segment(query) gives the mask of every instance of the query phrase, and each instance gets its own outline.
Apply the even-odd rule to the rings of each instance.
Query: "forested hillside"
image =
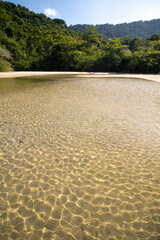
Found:
[[[120,38],[127,37],[132,39],[137,38],[141,38],[145,39],[150,37],[151,35],[156,34],[160,34],[160,19],[154,19],[156,20],[146,21],[140,21],[128,23],[118,24],[114,25],[110,24],[106,24],[96,25],[97,32],[102,35],[105,39],[112,38]],[[84,25],[78,24],[76,25],[70,26],[69,29],[82,32],[84,33],[85,32],[85,28],[89,25],[83,24]]]
[[[115,38],[106,40],[102,35],[97,32],[96,27],[92,26],[87,26],[83,33],[75,31],[69,29],[64,21],[60,19],[51,19],[42,14],[37,14],[22,6],[0,0],[0,71],[21,70],[37,70],[58,71],[100,71],[150,73],[160,73],[160,35],[156,34],[156,32],[150,37],[146,39],[136,38]]]

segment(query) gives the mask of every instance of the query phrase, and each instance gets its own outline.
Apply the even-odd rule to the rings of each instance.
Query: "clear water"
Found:
[[[101,78],[97,79],[50,76],[50,77],[33,78],[1,79],[0,84],[0,223],[0,239],[24,239],[81,240],[101,239],[106,240],[130,240],[135,239],[156,240],[160,239],[160,83],[140,80],[120,79],[116,80]]]

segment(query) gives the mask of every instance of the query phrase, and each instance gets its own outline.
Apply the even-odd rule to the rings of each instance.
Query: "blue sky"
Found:
[[[59,18],[64,19],[67,25],[82,24],[102,24],[106,23],[113,24],[143,20],[148,20],[160,18],[160,0],[10,0],[10,2],[24,6],[37,13],[44,13],[48,16],[52,18]]]

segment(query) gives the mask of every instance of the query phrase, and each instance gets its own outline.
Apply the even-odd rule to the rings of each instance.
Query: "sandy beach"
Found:
[[[41,71],[37,72],[31,71],[18,71],[16,72],[12,71],[14,72],[1,72],[0,74],[0,78],[8,78],[21,77],[32,76],[49,75],[72,75],[78,77],[93,77],[98,78],[103,77],[110,78],[129,78],[136,79],[134,78],[149,80],[153,81],[160,82],[160,74],[155,75],[153,74],[126,74],[108,73],[104,73],[86,72],[47,72]]]

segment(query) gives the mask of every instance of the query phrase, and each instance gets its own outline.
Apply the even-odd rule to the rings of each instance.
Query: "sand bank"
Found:
[[[0,78],[8,78],[21,77],[32,76],[49,75],[70,75],[78,77],[96,77],[116,78],[135,78],[148,80],[160,82],[160,74],[155,75],[151,74],[126,74],[108,73],[102,73],[84,72],[43,72],[45,71],[39,72],[41,71],[37,72],[26,71],[18,72],[19,71],[15,72],[14,71],[12,72],[1,72],[0,74]]]

